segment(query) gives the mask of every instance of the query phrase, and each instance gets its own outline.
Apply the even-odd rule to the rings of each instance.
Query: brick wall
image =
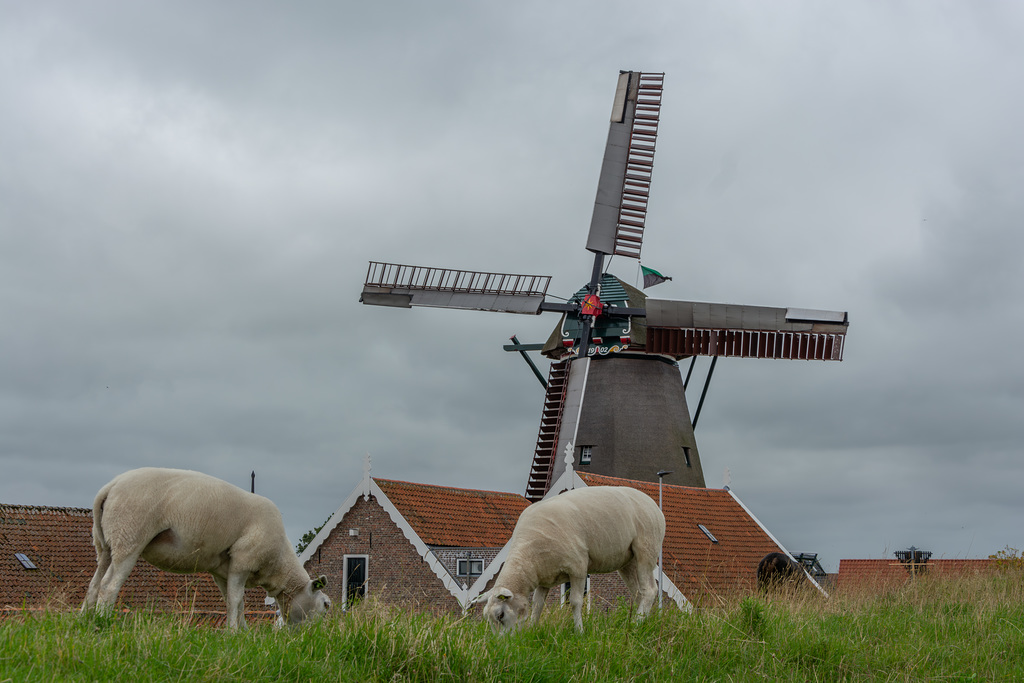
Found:
[[[411,542],[395,524],[377,502],[373,495],[368,502],[361,497],[304,565],[313,576],[324,574],[328,580],[327,592],[336,605],[341,605],[344,591],[344,555],[368,555],[367,572],[367,595],[376,597],[385,604],[426,611],[461,613],[461,606],[417,552]],[[351,536],[349,529],[359,529],[358,536]]]
[[[457,575],[459,559],[482,560],[485,570],[498,554],[501,548],[462,548],[438,546],[432,546],[431,548],[438,559],[451,575],[461,583],[471,584],[476,580],[476,576],[470,577]]]

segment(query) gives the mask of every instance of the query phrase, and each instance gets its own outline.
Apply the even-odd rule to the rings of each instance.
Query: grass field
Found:
[[[828,599],[798,591],[769,599],[758,596],[722,598],[717,606],[686,614],[670,610],[635,624],[627,608],[587,615],[585,633],[576,634],[566,611],[554,610],[537,625],[504,637],[494,637],[476,614],[461,618],[414,614],[366,603],[344,615],[336,613],[307,627],[277,631],[263,624],[238,633],[191,624],[187,617],[146,613],[83,616],[73,612],[25,612],[0,621],[0,681],[111,680],[154,681],[319,680],[592,681],[596,680],[823,681],[852,680],[905,681],[1024,680],[1024,574],[1015,571],[954,581],[923,578],[883,593],[834,594]]]

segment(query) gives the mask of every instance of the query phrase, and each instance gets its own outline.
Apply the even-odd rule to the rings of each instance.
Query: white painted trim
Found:
[[[692,604],[673,582],[667,574],[663,578],[663,591],[665,595],[675,602],[678,608],[687,613],[692,612],[693,607]],[[659,571],[657,567],[653,570],[653,576],[656,586],[659,579]]]
[[[308,561],[327,538],[334,529],[341,521],[345,514],[352,509],[358,500],[363,494],[363,483],[361,482],[345,500],[341,505],[328,519],[322,528],[299,556],[300,561],[304,564]]]
[[[735,494],[731,489],[726,489],[728,494],[736,501],[746,513],[786,555],[791,561],[800,566],[806,577],[816,589],[817,588],[826,598],[830,596],[825,589],[817,583],[813,577],[807,571],[779,541],[760,521],[742,501]]]
[[[564,491],[579,488],[586,487],[586,485],[574,469],[567,469],[552,485],[542,499],[543,501],[558,495]]]
[[[463,608],[468,604],[467,593],[460,584],[448,571],[436,556],[418,535],[407,521],[374,481],[371,480],[371,494],[377,498],[378,503],[390,517],[392,521],[403,533],[423,560],[440,580],[444,586],[456,599]]]
[[[347,600],[348,602],[348,560],[351,558],[365,558],[365,565],[366,578],[364,584],[364,596],[369,594],[370,572],[369,554],[365,553],[355,553],[353,554],[344,554],[342,557],[342,607],[343,611],[348,609]]]
[[[585,358],[586,364],[584,370],[583,382],[580,394],[580,398],[576,418],[572,440],[573,449],[575,448],[577,441],[578,433],[582,412],[582,407],[585,397],[589,377],[589,373],[591,362],[591,358],[589,356]]]

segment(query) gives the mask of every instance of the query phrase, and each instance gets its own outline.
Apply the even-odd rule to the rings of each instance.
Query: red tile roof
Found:
[[[841,559],[836,585],[844,590],[856,588],[881,589],[905,583],[909,576],[908,569],[895,558],[889,559]],[[993,571],[997,569],[997,564],[991,559],[930,559],[925,565],[925,572],[930,575],[947,576],[962,576]]]
[[[703,594],[729,592],[735,590],[750,590],[755,584],[757,563],[768,553],[783,551],[727,490],[689,487],[664,484],[662,494],[667,527],[663,550],[665,571],[680,590],[693,602]],[[657,502],[660,489],[656,483],[628,480],[587,473],[577,473],[588,486],[613,485],[628,486],[644,492]],[[702,525],[718,540],[714,543],[697,525]]]
[[[375,482],[425,543],[430,546],[500,548],[507,542],[522,510],[530,504],[521,494],[465,489],[421,484],[374,478]]]
[[[34,607],[50,603],[77,608],[83,600],[96,566],[96,556],[91,536],[92,510],[83,508],[0,505],[0,607]],[[120,603],[136,607],[152,604],[159,609],[223,613],[226,607],[218,589],[209,574],[181,575],[163,572],[141,560],[132,571],[120,594]],[[265,592],[260,589],[246,590],[246,611],[263,611]],[[37,568],[26,569],[15,554],[23,553]]]

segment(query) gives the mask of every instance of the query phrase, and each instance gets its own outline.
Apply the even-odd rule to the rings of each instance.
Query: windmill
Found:
[[[525,495],[537,501],[564,470],[566,452],[576,468],[617,477],[653,481],[659,470],[675,470],[675,483],[703,487],[704,479],[678,361],[710,355],[713,365],[719,356],[786,359],[841,360],[849,316],[843,312],[653,299],[605,271],[605,258],[615,255],[640,259],[660,113],[664,73],[620,72],[586,249],[594,255],[590,280],[565,303],[548,301],[549,276],[497,273],[370,262],[360,301],[366,304],[399,307],[426,306],[537,315],[546,311],[562,312],[562,320],[540,351],[551,360],[539,433]],[[515,344],[514,351],[537,347]]]

